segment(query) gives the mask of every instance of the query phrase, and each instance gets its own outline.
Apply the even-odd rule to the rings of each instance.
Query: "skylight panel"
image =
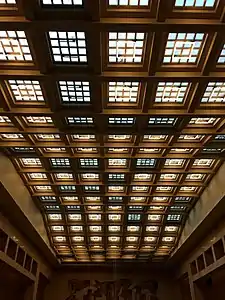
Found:
[[[86,158],[81,158],[80,160],[79,158],[80,164],[82,167],[97,167],[98,165],[98,159]]]
[[[225,64],[225,43],[218,59],[218,64]]]
[[[40,199],[39,200],[43,202],[56,202],[56,197],[54,196],[42,196],[38,198]]]
[[[111,166],[126,166],[127,164],[127,159],[108,159],[108,165]]]
[[[110,140],[120,140],[118,141],[122,140],[129,141],[131,139],[131,135],[109,135],[108,138]]]
[[[123,201],[123,197],[119,196],[109,196],[108,199],[109,202],[122,202]]]
[[[16,140],[20,139],[24,139],[24,136],[22,134],[18,134],[11,133],[7,134],[1,134],[1,138],[3,139]]]
[[[158,180],[163,181],[176,181],[178,176],[177,174],[173,174],[167,173],[169,174],[162,174],[160,175],[160,179]]]
[[[26,116],[28,117],[24,117],[27,123],[32,124],[52,124],[53,122],[51,117],[47,117],[43,116],[39,117],[33,116]]]
[[[111,173],[113,174],[108,174],[109,181],[110,180],[125,180],[125,174],[117,173]]]
[[[54,167],[70,167],[70,162],[68,158],[50,158],[50,162],[53,168]]]
[[[109,82],[109,93],[108,98],[109,96],[109,102],[120,103],[137,103],[138,98],[139,86],[139,82],[133,82],[135,81],[130,82],[126,81],[127,82]]]
[[[158,232],[159,230],[159,226],[146,226],[146,232]]]
[[[100,187],[98,186],[91,185],[93,186],[87,185],[89,186],[84,186],[84,191],[87,192],[96,192],[100,191]]]
[[[154,214],[148,214],[148,221],[151,221],[156,222],[161,221],[162,217],[162,215]]]
[[[155,159],[148,159],[142,158],[138,158],[136,164],[137,167],[144,167],[146,166],[151,167],[155,167],[156,161]]]
[[[148,186],[132,186],[132,192],[147,192],[149,188]]]
[[[33,80],[9,80],[8,82],[11,90],[14,97],[15,101],[22,102],[42,102],[44,101],[44,97],[42,91],[39,81]]]
[[[52,54],[54,62],[61,63],[87,63],[86,42],[85,33],[83,32],[63,32],[51,31],[50,33],[49,31],[49,36]]]
[[[158,85],[156,93],[155,102],[158,103],[183,103],[185,99],[189,85],[189,83],[187,82],[159,82]]]
[[[109,35],[109,62],[112,63],[141,63],[143,59],[143,52],[145,36],[145,33],[129,32],[110,32]]]
[[[166,159],[165,164],[165,166],[176,167],[182,167],[184,164],[185,160],[183,159]]]
[[[128,221],[140,221],[141,219],[141,214],[128,214]]]
[[[190,8],[211,8],[215,6],[216,0],[176,0],[175,5],[175,7],[179,7],[181,8],[185,7]]]
[[[206,176],[204,174],[200,174],[194,173],[193,174],[189,174],[186,176],[186,180],[191,181],[197,181],[195,180],[199,181],[204,180],[202,179]]]
[[[225,101],[225,82],[209,82],[203,96],[201,100],[201,103],[224,103]]]
[[[62,215],[60,214],[48,214],[48,216],[49,220],[54,221],[62,220]]]
[[[84,180],[99,180],[99,174],[93,173],[83,173],[85,174],[81,174],[81,179]]]
[[[176,214],[172,215],[174,214],[169,214],[167,217],[167,221],[173,221],[177,222],[175,221],[179,222],[181,219],[181,215],[178,214],[174,215]]]
[[[44,173],[29,173],[28,175],[31,180],[43,180],[47,179],[47,175]]]
[[[192,140],[199,141],[200,141],[206,136],[202,135],[180,135],[178,139],[179,140],[187,140],[194,141]]]
[[[109,124],[112,125],[112,124],[115,125],[133,125],[135,120],[133,117],[109,117]]]
[[[184,64],[190,63],[194,64],[196,63],[198,58],[205,38],[205,34],[203,33],[169,33],[164,56],[163,63],[179,63],[177,64],[186,63]]]
[[[21,161],[23,166],[36,167],[41,166],[41,162],[39,158],[22,158],[20,159]]]
[[[152,179],[152,174],[142,173],[137,173],[139,174],[134,174],[134,180],[141,180],[146,181],[144,180],[148,181]]]
[[[178,118],[159,117],[155,117],[157,118],[150,117],[149,120],[149,125],[172,125],[172,126],[176,123],[177,119]]]
[[[34,136],[39,140],[58,140],[60,139],[60,135],[56,134],[38,134]]]
[[[82,135],[80,134],[74,134],[76,135],[72,135],[72,138],[75,140],[83,140],[81,141],[88,140],[86,141],[91,140],[95,140],[95,135],[87,134]],[[84,149],[83,147],[82,149]]]
[[[31,51],[30,50],[26,36],[24,31],[0,31],[0,60],[15,61],[32,61]]]
[[[8,118],[10,117],[4,116],[0,116],[0,124],[2,124],[7,123],[5,124],[9,123],[8,124],[12,123],[10,119]]]
[[[55,6],[59,5],[60,7],[62,6],[66,8],[66,7],[71,6],[82,6],[83,4],[83,0],[41,0],[43,5],[50,5]]]
[[[146,140],[153,141],[164,141],[169,137],[166,135],[144,135],[143,140],[146,141]]]
[[[214,161],[213,159],[195,159],[194,164],[193,162],[193,166],[200,167],[208,167],[212,166],[212,165]]]
[[[56,173],[55,176],[57,180],[69,179],[73,179],[73,177],[72,173]]]
[[[189,123],[189,124],[200,125],[214,125],[215,123],[218,119],[214,118],[192,118]]]
[[[16,4],[16,0],[0,0],[0,5],[3,4]]]
[[[59,186],[60,191],[63,192],[75,192],[76,190],[76,186],[70,185],[63,185]]]
[[[89,82],[83,81],[59,81],[59,86],[62,102],[62,103],[66,104],[75,103],[89,103],[90,101],[90,89]]]
[[[152,198],[153,202],[168,202],[169,201],[169,197],[163,196],[165,197],[159,196],[155,196],[154,198],[153,196],[153,200]]]
[[[86,125],[91,125],[95,122],[93,122],[93,118],[91,117],[67,117],[67,121],[70,126],[72,124],[77,125],[75,124],[79,125],[77,124]]]
[[[109,6],[132,6],[130,7],[135,6],[148,6],[149,4],[149,0],[109,0]]]

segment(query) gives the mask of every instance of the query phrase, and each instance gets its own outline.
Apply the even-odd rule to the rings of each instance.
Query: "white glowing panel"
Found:
[[[109,35],[109,62],[112,63],[141,63],[143,58],[143,51],[145,35],[144,33],[127,32],[110,32]]]
[[[173,103],[183,103],[184,100],[188,89],[189,83],[187,82],[159,82],[156,93],[155,102],[158,103],[162,102],[163,103],[168,103],[166,102]]]
[[[109,102],[128,103],[136,103],[138,99],[139,86],[139,82],[131,82],[125,81],[127,82],[109,82]]]
[[[59,81],[59,88],[61,96],[62,101],[64,104],[75,103],[86,103],[90,102],[90,91],[89,82],[83,81]]]
[[[186,63],[184,64],[191,63],[196,63],[198,58],[205,38],[205,34],[203,33],[169,33],[164,56],[163,62],[167,64],[168,63]]]
[[[109,0],[109,6],[132,6],[130,7],[135,6],[148,6],[149,4],[149,0]]]
[[[17,61],[32,61],[32,58],[30,50],[26,36],[24,31],[0,31],[0,60]]]
[[[41,87],[39,81],[29,80],[9,80],[8,82],[13,95],[15,100],[19,102],[42,102],[45,100],[44,99]]]
[[[85,34],[84,32],[64,32],[50,31],[49,34],[51,49],[54,61],[58,63],[87,63],[86,43]]]
[[[225,82],[209,82],[203,96],[201,100],[202,103],[224,103],[225,101]]]

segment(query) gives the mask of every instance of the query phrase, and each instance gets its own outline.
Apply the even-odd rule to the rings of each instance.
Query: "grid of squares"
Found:
[[[73,6],[82,6],[83,4],[83,0],[41,0],[42,4],[48,6],[48,5],[55,6],[59,5],[60,6],[66,6],[64,7]]]
[[[49,33],[49,37],[53,59],[55,62],[60,63],[87,63],[86,43],[85,34],[84,32],[64,32],[50,31]]]
[[[138,101],[139,83],[137,82],[131,82],[127,81],[125,82],[109,82],[108,100],[111,103],[135,103]]]
[[[15,61],[32,61],[32,57],[30,49],[28,43],[26,35],[24,31],[0,31],[0,60]]]
[[[225,82],[209,82],[207,86],[203,96],[201,100],[202,103],[224,103],[225,101]]]
[[[156,93],[155,102],[158,103],[183,103],[188,90],[189,84],[188,82],[159,82],[158,85]]]
[[[190,63],[195,64],[198,60],[201,48],[202,48],[205,37],[205,33],[169,33],[164,55],[163,62],[163,63],[167,64],[171,63],[182,64],[186,64]]]
[[[149,0],[109,0],[109,6],[148,6],[149,4]]]
[[[9,80],[8,83],[11,91],[16,102],[42,102],[44,101],[44,97],[42,91],[39,81],[31,80]]]
[[[59,87],[61,98],[61,100],[63,104],[80,103],[90,103],[90,97],[91,99],[89,82],[79,81],[59,81]]]
[[[193,8],[191,7],[198,8],[211,8],[215,6],[216,0],[176,0],[175,5],[175,7],[182,7]]]
[[[109,62],[112,63],[140,63],[142,62],[144,46],[145,34],[143,33],[127,32],[129,33],[123,32],[110,32],[109,35]]]
[[[224,64],[225,62],[225,43],[218,59],[218,64]]]
[[[175,247],[189,212],[222,162],[224,135],[224,116],[220,113],[210,114],[214,104],[223,104],[225,94],[223,80],[207,79],[207,74],[203,81],[199,82],[201,99],[195,99],[199,105],[205,107],[202,112],[197,113],[192,106],[193,94],[200,74],[193,79],[188,77],[188,72],[183,71],[187,64],[195,64],[199,61],[203,46],[206,53],[211,40],[205,33],[180,33],[180,29],[177,25],[176,36],[168,32],[168,44],[166,33],[156,26],[158,34],[164,38],[164,43],[159,45],[160,53],[164,53],[164,44],[175,54],[166,54],[171,60],[163,63],[179,67],[186,76],[178,76],[173,70],[158,74],[151,60],[151,55],[146,55],[145,48],[154,32],[150,36],[141,24],[128,24],[125,33],[116,26],[118,20],[113,17],[118,13],[117,19],[127,8],[133,13],[146,14],[147,10],[152,13],[151,1],[141,0],[114,0],[106,3],[105,22],[109,13],[115,22],[102,32],[99,25],[103,24],[103,20],[99,21],[97,34],[106,42],[96,46],[103,64],[101,73],[97,72],[99,62],[93,61],[96,51],[89,42],[90,35],[89,26],[96,26],[96,21],[84,22],[72,32],[64,32],[64,26],[47,26],[45,35],[49,48],[49,57],[45,59],[52,65],[44,74],[39,70],[40,60],[33,49],[35,68],[27,64],[18,68],[13,76],[18,64],[11,68],[5,83],[0,87],[10,101],[5,103],[0,119],[1,129],[1,145],[12,160],[35,200],[40,207],[46,222],[52,245],[62,263],[71,261],[77,263],[103,261],[114,259],[129,260],[162,260],[168,257]],[[77,0],[43,0],[39,9],[45,13],[44,7],[59,14],[86,12],[86,2]],[[197,0],[192,3],[193,8],[210,8],[206,1]],[[49,80],[55,83],[54,93],[57,98],[49,99],[50,91]],[[184,8],[192,8],[189,1],[181,1]],[[53,14],[50,24],[58,22]],[[26,32],[30,46],[33,38]],[[152,38],[152,47],[159,39]],[[174,10],[179,7],[177,0]],[[156,75],[148,75],[148,70]],[[186,41],[181,47],[179,43]],[[221,59],[215,67],[222,63]],[[43,24],[49,24],[46,19]],[[190,107],[194,111],[189,113]]]

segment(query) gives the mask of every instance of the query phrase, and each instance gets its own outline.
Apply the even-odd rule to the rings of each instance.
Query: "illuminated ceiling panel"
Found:
[[[161,12],[156,12],[161,1],[126,0],[95,1],[102,6],[93,7],[91,1],[71,0],[42,0],[39,7],[30,7],[33,19],[29,20],[29,30],[22,26],[21,16],[15,15],[9,27],[0,32],[1,102],[0,131],[0,147],[13,163],[43,215],[51,244],[61,263],[102,263],[114,260],[129,261],[165,261],[175,249],[184,225],[190,211],[224,160],[225,120],[223,113],[225,100],[225,88],[223,67],[224,61],[224,42],[216,31],[221,20],[220,13],[221,2],[202,0],[170,1],[170,11],[164,11],[165,20],[149,25],[148,18],[161,18]],[[17,9],[10,1],[0,1],[6,19],[8,13]],[[33,35],[41,18],[42,23],[39,28],[38,43]],[[131,14],[130,21],[123,24],[126,10]],[[15,31],[19,25],[25,31]],[[184,20],[179,24],[175,23],[178,18]],[[204,19],[207,19],[207,33]],[[192,30],[187,32],[188,25]]]
[[[179,7],[196,8],[211,8],[215,6],[216,0],[176,0],[175,5],[175,7]]]

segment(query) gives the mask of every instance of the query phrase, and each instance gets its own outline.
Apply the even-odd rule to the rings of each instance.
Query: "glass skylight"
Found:
[[[179,7],[196,8],[210,8],[214,7],[215,3],[216,0],[176,0],[175,5],[175,7]]]
[[[0,31],[0,60],[17,61],[32,61],[32,58],[30,50],[26,36],[24,31]]]
[[[209,82],[204,94],[201,100],[202,103],[221,103],[225,102],[225,82]]]
[[[132,117],[109,117],[109,124],[112,125],[110,124],[119,125],[133,125],[134,123],[134,118]]]
[[[196,63],[205,38],[205,34],[203,33],[169,33],[164,56],[163,62],[166,63]]]
[[[218,64],[225,64],[225,43],[218,59]]]
[[[98,159],[86,158],[82,158],[78,160],[80,161],[80,164],[81,166],[86,167],[97,167],[98,165]]]
[[[176,122],[177,118],[160,117],[155,118],[151,117],[149,119],[149,125],[174,125]]]
[[[83,0],[41,0],[43,5],[51,5],[55,6],[53,5],[65,6],[65,8],[69,6],[82,6],[83,4]]]
[[[59,63],[63,62],[64,63],[87,63],[86,42],[85,37],[85,33],[83,32],[63,32],[51,31],[50,33],[49,31],[49,36],[53,58],[55,62]]]
[[[109,82],[109,102],[126,103],[136,103],[138,99],[139,86],[139,82],[131,82],[125,81],[127,82]]]
[[[86,103],[90,102],[90,91],[89,82],[83,81],[59,81],[59,87],[62,101],[64,104],[75,103]]]
[[[185,160],[183,159],[166,159],[165,164],[165,166],[176,167],[182,167],[184,164]]]
[[[127,32],[110,32],[109,35],[109,62],[112,63],[141,63],[143,58],[143,51],[145,35],[144,33]]]
[[[0,0],[0,5],[3,4],[16,4],[16,0]]]
[[[216,118],[192,118],[189,123],[189,124],[202,125],[214,125],[217,120]]]
[[[7,123],[12,123],[10,119],[8,118],[10,117],[4,116],[0,116],[0,124]]]
[[[115,173],[110,174],[108,176],[109,180],[125,180],[125,174]]]
[[[138,158],[137,161],[136,165],[138,166],[136,167],[146,167],[144,166],[154,167],[156,163],[156,160],[154,159],[148,159],[142,158]]]
[[[41,162],[39,158],[21,158],[22,165],[27,166],[34,167],[41,166]]]
[[[108,165],[111,166],[126,166],[127,164],[127,159],[108,159]]]
[[[70,162],[68,158],[50,158],[50,160],[52,167],[70,167]]]
[[[149,0],[109,0],[109,6],[148,6],[149,4]]]
[[[9,80],[8,82],[13,95],[15,100],[19,102],[42,102],[45,100],[44,99],[41,87],[39,81],[31,80]]]
[[[93,118],[91,117],[67,117],[67,120],[68,124],[77,124],[88,125],[93,124]]]
[[[24,117],[27,123],[34,124],[52,124],[53,122],[51,117],[47,117],[43,116],[42,117],[30,116],[26,116],[28,117]]]
[[[155,102],[158,103],[162,102],[163,103],[168,103],[166,102],[173,103],[183,103],[185,99],[186,94],[188,89],[189,83],[187,82],[159,82],[157,89],[156,94]]]

